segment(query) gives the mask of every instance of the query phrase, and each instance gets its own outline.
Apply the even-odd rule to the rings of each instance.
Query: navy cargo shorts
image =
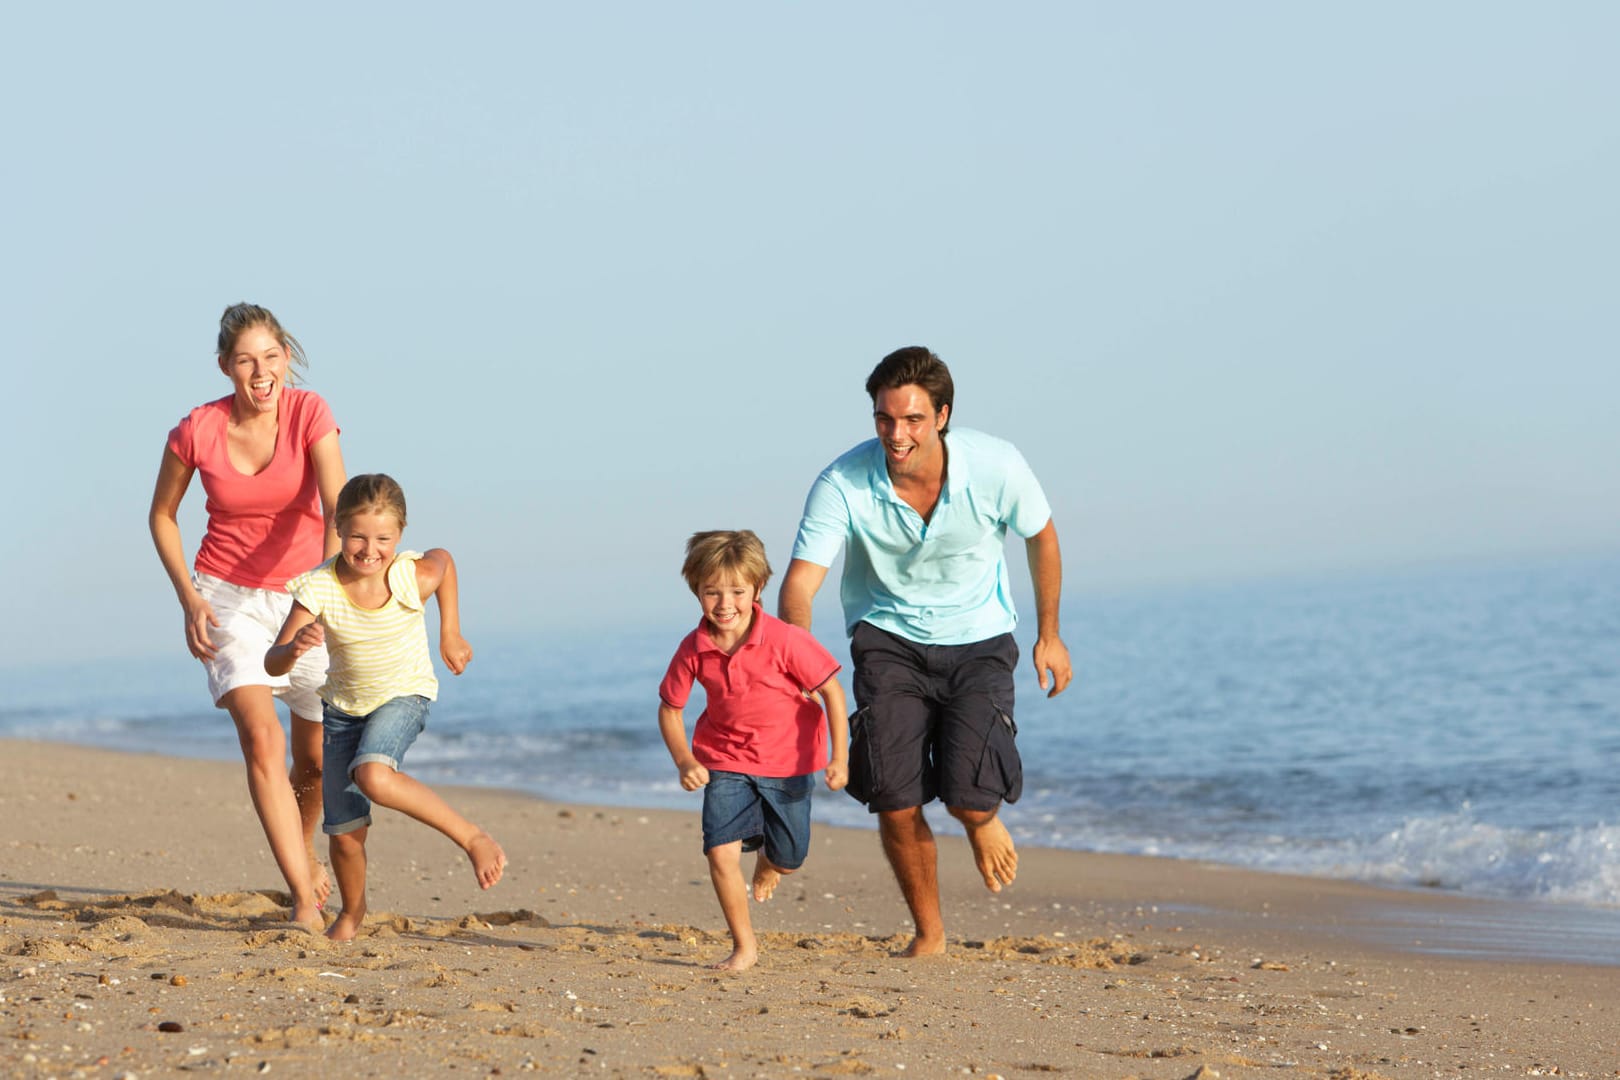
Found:
[[[1022,789],[1022,763],[1015,743],[1014,674],[1020,651],[1011,633],[963,645],[924,645],[861,622],[851,637],[854,694],[859,708],[851,718],[850,777],[847,790],[873,813],[922,806],[937,798],[953,809],[987,811],[1018,800]]]

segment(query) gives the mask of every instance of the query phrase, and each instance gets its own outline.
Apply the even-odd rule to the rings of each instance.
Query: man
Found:
[[[964,826],[986,887],[997,893],[1015,878],[1018,853],[997,811],[1021,793],[1022,773],[1012,716],[1017,647],[1011,633],[1016,623],[1003,544],[1008,528],[1025,538],[1036,601],[1038,631],[1033,656],[1041,688],[1051,697],[1067,688],[1073,672],[1059,629],[1061,555],[1047,500],[1027,464],[1011,444],[975,431],[949,432],[954,390],[948,367],[925,347],[906,347],[885,356],[867,380],[878,437],[855,447],[826,468],[812,486],[778,602],[782,619],[809,629],[814,597],[841,547],[848,543],[840,591],[851,647],[858,712],[851,720],[850,792],[878,816],[883,846],[914,920],[916,934],[905,955],[939,954],[946,947],[938,890],[936,844],[922,807],[937,797]]]

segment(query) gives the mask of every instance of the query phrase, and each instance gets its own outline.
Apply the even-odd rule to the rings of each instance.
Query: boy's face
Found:
[[[728,637],[739,636],[747,632],[752,620],[753,606],[759,595],[759,589],[735,575],[717,575],[701,584],[698,594],[704,615],[712,632]]]

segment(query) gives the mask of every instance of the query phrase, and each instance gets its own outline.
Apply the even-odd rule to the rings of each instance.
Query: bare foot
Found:
[[[780,871],[760,852],[757,856],[752,882],[752,894],[755,901],[763,903],[771,898],[782,877]]]
[[[987,888],[993,893],[999,893],[1005,885],[1010,885],[1015,878],[1018,858],[1012,837],[998,816],[977,827],[968,827],[967,833],[979,871]]]
[[[292,910],[291,922],[317,933],[325,929],[320,907],[313,903],[301,905],[295,903]]]
[[[745,948],[738,946],[726,959],[710,966],[712,970],[731,971],[738,972],[746,970],[754,965],[758,958],[757,948]]]
[[[507,858],[501,846],[486,832],[480,830],[467,845],[465,849],[471,862],[481,888],[488,889],[499,881],[507,864]]]
[[[309,854],[310,864],[311,885],[318,907],[323,907],[329,896],[332,888],[332,884],[326,868],[311,850]]]
[[[910,944],[900,955],[909,958],[944,954],[946,947],[944,936],[928,939],[919,936],[914,938]]]
[[[353,940],[356,936],[363,922],[365,911],[363,907],[356,911],[352,912],[346,906],[326,931],[326,935],[331,941],[342,942]]]

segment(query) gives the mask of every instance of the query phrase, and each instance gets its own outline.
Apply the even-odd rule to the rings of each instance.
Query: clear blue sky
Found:
[[[166,432],[188,408],[229,390],[211,355],[219,310],[244,298],[272,307],[311,354],[310,384],[333,404],[351,471],[390,471],[412,498],[411,542],[449,547],[462,561],[467,628],[573,633],[697,616],[676,574],[684,538],[695,528],[753,526],[783,570],[803,497],[818,468],[871,431],[863,377],[894,346],[926,343],[953,365],[960,423],[1014,439],[1048,488],[1065,550],[1071,607],[1093,589],[1620,548],[1620,242],[1619,5],[1607,3],[1284,3],[375,5],[29,7],[7,14],[0,83],[6,102],[0,308],[8,344],[9,598],[0,665],[182,650],[178,612],[146,534],[145,512]],[[189,550],[200,536],[202,492],[194,486],[182,521]],[[836,590],[823,590],[817,620],[834,617]]]

